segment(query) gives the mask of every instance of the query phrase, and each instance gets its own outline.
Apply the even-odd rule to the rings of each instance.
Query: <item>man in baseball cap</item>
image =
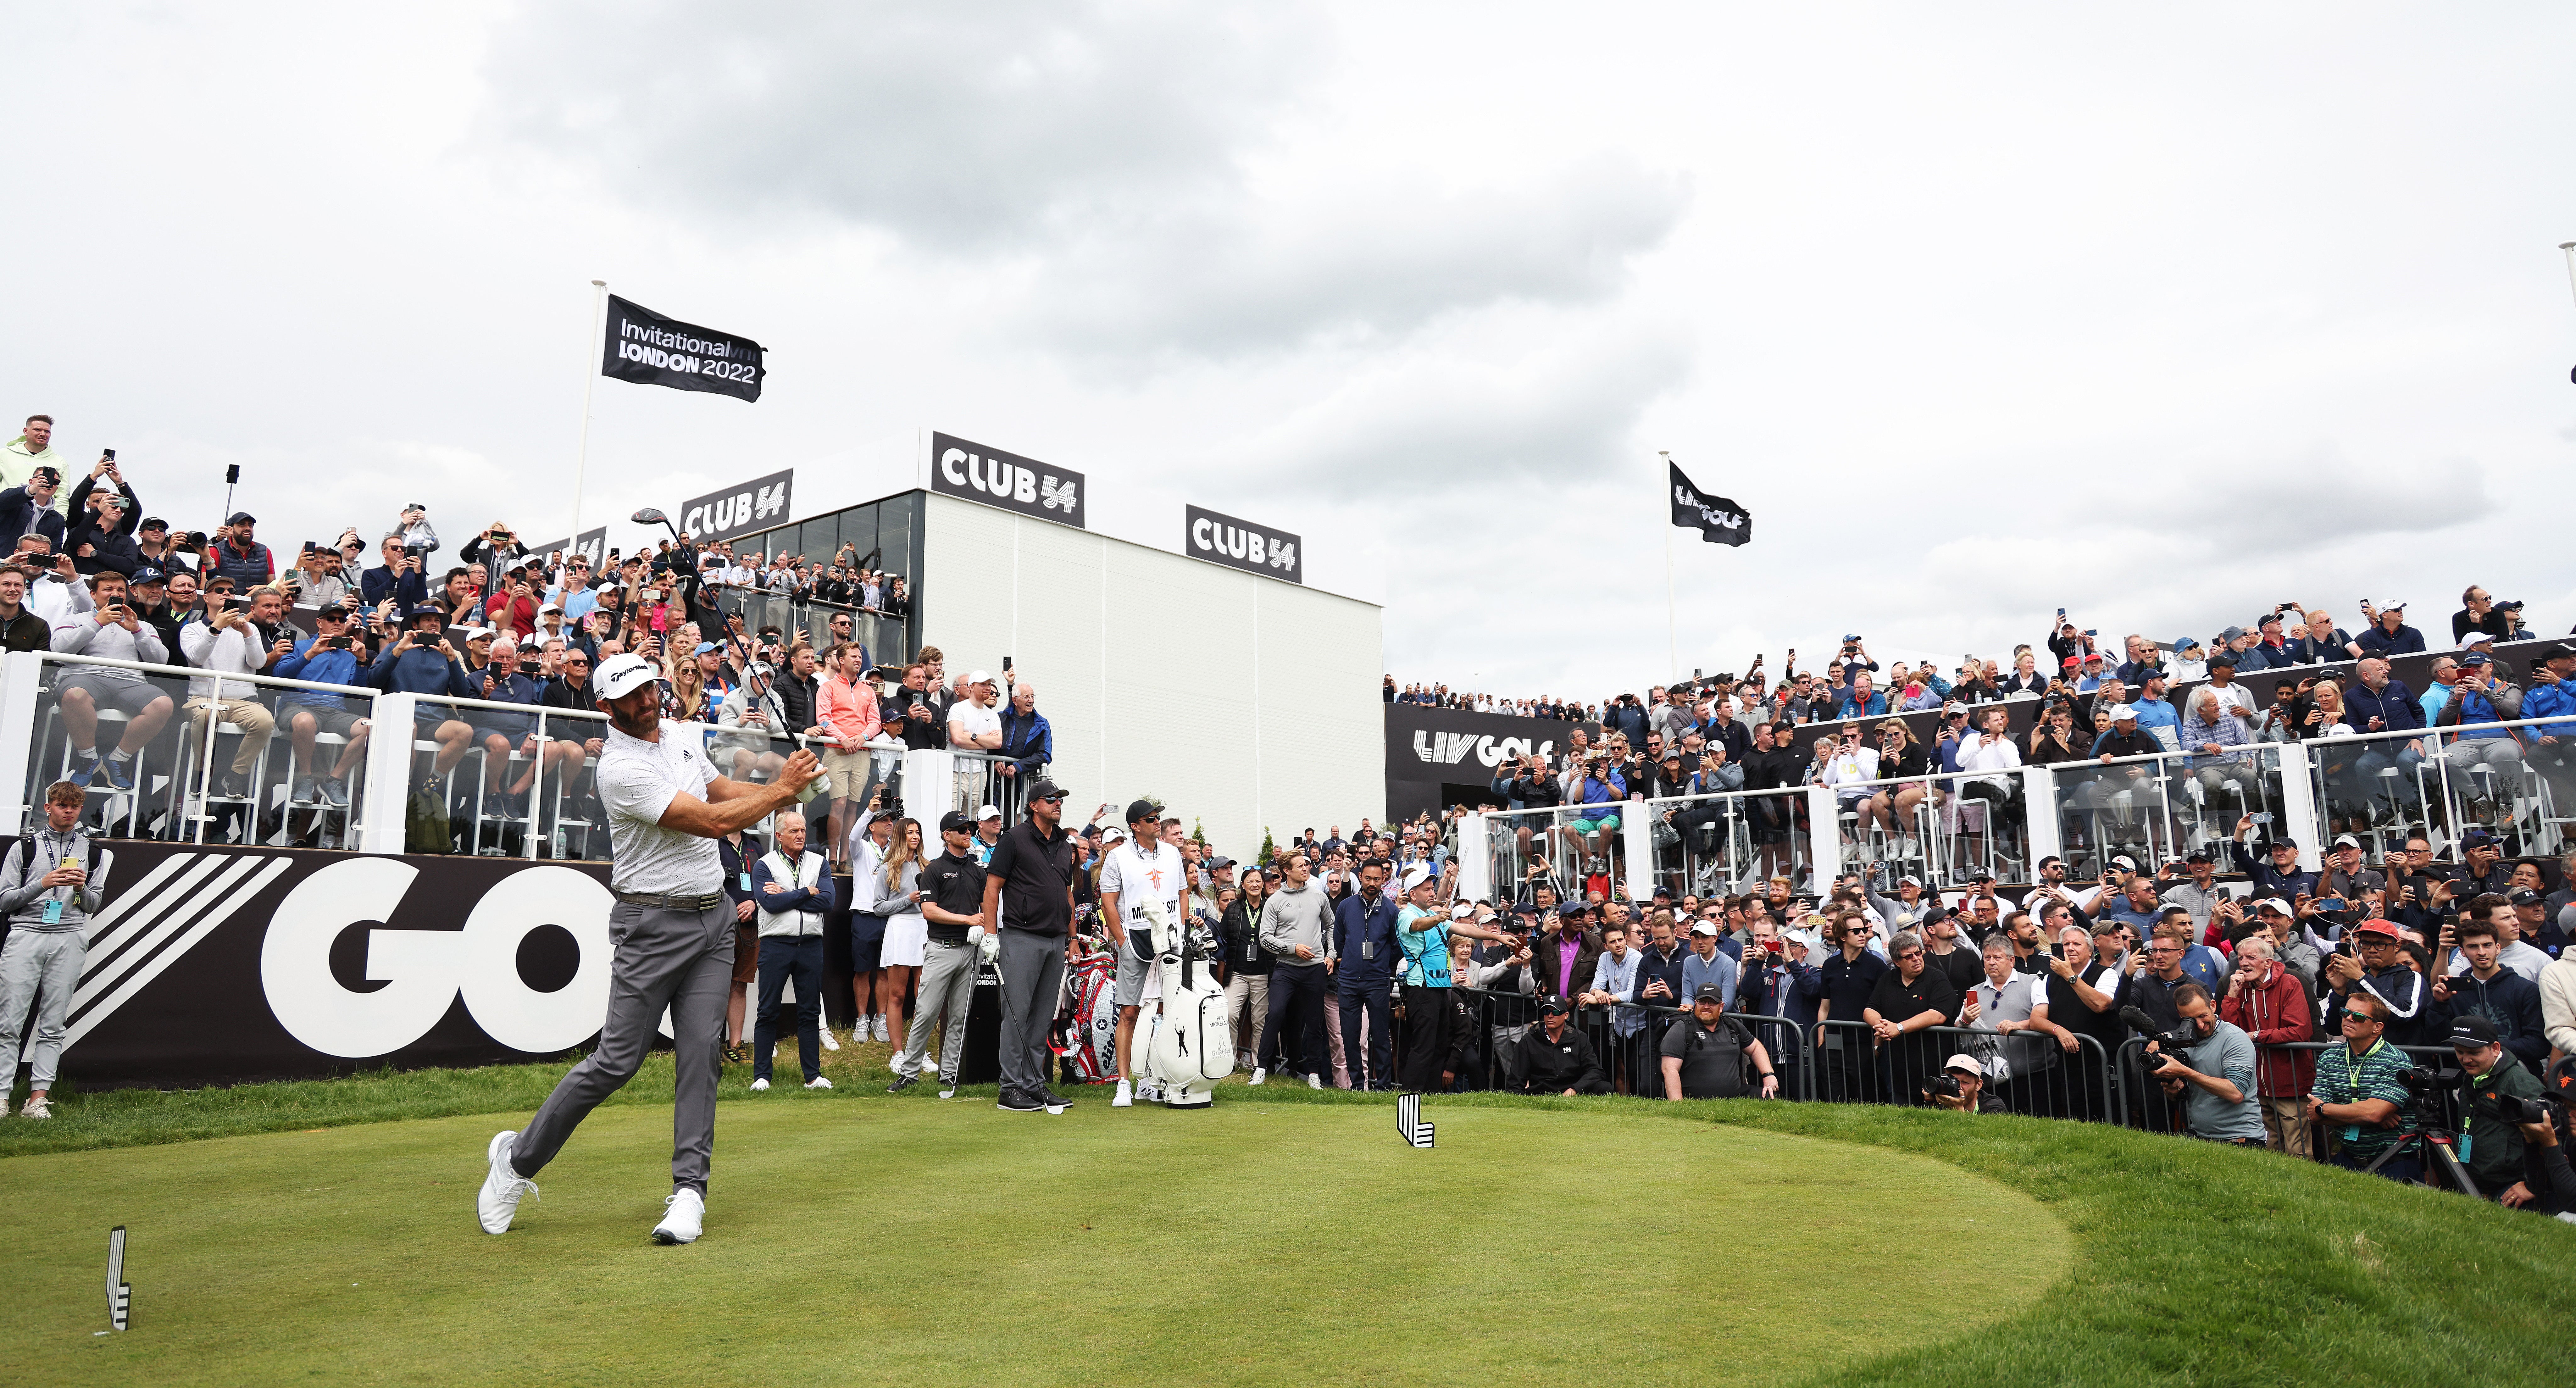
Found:
[[[1133,1032],[1144,1003],[1151,998],[1159,1008],[1162,993],[1158,959],[1161,948],[1173,942],[1159,938],[1144,905],[1150,899],[1161,902],[1165,920],[1175,929],[1182,920],[1181,897],[1185,887],[1185,867],[1178,847],[1160,838],[1161,808],[1140,798],[1126,807],[1127,842],[1105,851],[1099,882],[1100,915],[1109,931],[1118,958],[1113,1000],[1117,1009],[1116,1050],[1119,1079],[1111,1107],[1131,1107],[1136,1099],[1132,1053]],[[1149,1087],[1142,1097],[1151,1102],[1160,1096]]]
[[[2542,1081],[2502,1042],[2497,1027],[2486,1017],[2468,1012],[2452,1019],[2446,1040],[2461,1068],[2468,1111],[2468,1134],[2461,1144],[2462,1161],[2469,1169],[2479,1191],[2511,1209],[2534,1205],[2537,1194],[2525,1183],[2523,1131],[2499,1109],[2498,1097],[2526,1102],[2544,1097]]]
[[[610,927],[619,944],[612,963],[608,1010],[594,1051],[566,1074],[523,1131],[502,1131],[487,1146],[488,1175],[478,1195],[478,1219],[489,1234],[508,1231],[521,1199],[588,1112],[631,1078],[652,1049],[666,1007],[676,1036],[674,1188],[652,1238],[663,1245],[693,1242],[701,1233],[713,1139],[716,1092],[733,965],[735,912],[725,892],[717,840],[798,805],[820,772],[813,753],[799,748],[773,784],[754,786],[720,777],[693,736],[664,736],[658,671],[640,656],[622,653],[600,665],[591,686],[610,723],[595,776],[612,843]]]
[[[971,838],[974,823],[964,811],[950,810],[937,825],[943,852],[922,867],[917,886],[925,894],[920,906],[927,928],[915,1013],[906,1026],[905,1043],[891,1061],[896,1077],[886,1092],[899,1094],[917,1084],[925,1063],[929,1039],[944,1017],[946,1024],[938,1067],[939,1098],[952,1099],[958,1085],[968,1011],[972,1000],[982,939],[993,932],[983,912],[986,874]]]
[[[1764,1098],[1778,1097],[1779,1079],[1766,1049],[1741,1020],[1725,1013],[1725,992],[1714,983],[1700,987],[1692,998],[1690,1014],[1665,1029],[1660,1045],[1662,1087],[1666,1099],[1733,1097],[1755,1094]],[[1749,1064],[1751,1085],[1746,1084]]]

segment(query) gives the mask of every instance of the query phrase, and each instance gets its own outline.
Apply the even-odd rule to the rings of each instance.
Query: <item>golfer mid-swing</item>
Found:
[[[690,1243],[701,1235],[737,914],[725,893],[716,839],[799,804],[799,793],[820,771],[812,752],[797,750],[769,786],[736,783],[718,775],[694,738],[663,734],[656,669],[639,656],[622,653],[599,666],[592,687],[611,721],[595,779],[609,818],[613,859],[610,934],[614,947],[607,1015],[595,1050],[563,1077],[523,1132],[500,1132],[487,1147],[489,1171],[478,1198],[479,1222],[489,1234],[508,1231],[521,1198],[539,1194],[531,1177],[548,1163],[591,1109],[635,1075],[656,1036],[660,1015],[669,1007],[675,1040],[674,1190],[652,1235],[661,1244]]]

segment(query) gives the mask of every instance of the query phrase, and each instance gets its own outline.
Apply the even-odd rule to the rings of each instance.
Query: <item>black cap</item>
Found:
[[[1161,811],[1149,801],[1141,798],[1132,802],[1127,808],[1124,822],[1131,826],[1141,820],[1150,820],[1160,823]]]
[[[256,524],[255,517],[246,512],[236,512],[227,520],[226,525],[236,525],[246,523]]]
[[[323,605],[317,612],[317,619],[342,620],[347,618],[349,611],[346,605],[337,603]]]
[[[2480,1049],[2498,1044],[2498,1035],[2495,1027],[2487,1018],[2471,1014],[2454,1018],[2446,1044],[2455,1049]]]
[[[1027,796],[1031,801],[1052,800],[1062,800],[1067,793],[1050,780],[1041,779],[1030,788]]]
[[[444,619],[448,613],[436,603],[424,602],[413,605],[406,614],[407,618],[415,621],[425,616]]]
[[[129,583],[136,586],[166,582],[166,575],[156,566],[146,564],[137,567],[128,579]]]
[[[2507,895],[2508,904],[2517,907],[2542,904],[2545,900],[2540,894],[2528,888],[2518,888]]]
[[[1714,1002],[1722,1005],[1725,1000],[1724,993],[1721,987],[1715,984],[1703,984],[1697,991],[1693,1002]]]
[[[2234,669],[2238,667],[2240,658],[2236,652],[2222,649],[2211,654],[2205,663],[2208,668],[2224,667]]]
[[[2195,848],[2186,854],[2183,861],[2187,863],[2211,863],[2215,861],[2207,848]]]
[[[975,827],[974,820],[964,811],[952,810],[942,816],[939,827],[942,832],[964,832],[971,833]]]
[[[1541,1012],[1548,1014],[1563,1014],[1569,1010],[1569,1004],[1562,996],[1550,996],[1541,1002]]]

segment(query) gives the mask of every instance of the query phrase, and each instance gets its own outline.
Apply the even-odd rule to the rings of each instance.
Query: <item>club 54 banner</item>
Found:
[[[331,1075],[386,1064],[402,1068],[510,1063],[562,1054],[594,1039],[605,1015],[611,952],[605,865],[426,856],[347,855],[110,841],[116,859],[67,1022],[65,1076],[97,1085],[183,1085]]]
[[[726,394],[747,401],[759,400],[765,373],[762,346],[748,338],[668,318],[613,295],[608,297],[602,373],[610,378],[680,390]]]
[[[1192,505],[1185,505],[1185,551],[1188,555],[1301,585],[1300,537]]]
[[[1083,473],[1047,464],[941,433],[932,433],[931,490],[1079,528],[1085,527],[1084,495],[1087,489]]]

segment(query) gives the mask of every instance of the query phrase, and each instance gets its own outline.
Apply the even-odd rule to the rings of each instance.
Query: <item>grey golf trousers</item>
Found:
[[[1067,939],[1062,936],[1042,935],[1005,927],[1000,933],[999,968],[1003,1011],[999,1050],[1001,1103],[1025,1106],[1043,1102],[1049,1065],[1048,1031],[1054,1016],[1066,966]]]
[[[968,1015],[973,995],[979,951],[971,945],[948,945],[935,940],[927,942],[917,988],[915,1014],[907,1022],[907,1043],[892,1065],[897,1076],[916,1077],[921,1073],[932,1027],[946,1018],[937,1073],[944,1087],[954,1087],[959,1071]]]
[[[671,1009],[675,1049],[674,1184],[706,1193],[733,957],[735,913],[729,902],[700,913],[644,907],[617,900],[608,914],[614,952],[607,1015],[595,1050],[567,1073],[512,1145],[511,1166],[531,1178],[551,1161],[589,1111],[633,1077],[653,1044],[664,1007]]]

